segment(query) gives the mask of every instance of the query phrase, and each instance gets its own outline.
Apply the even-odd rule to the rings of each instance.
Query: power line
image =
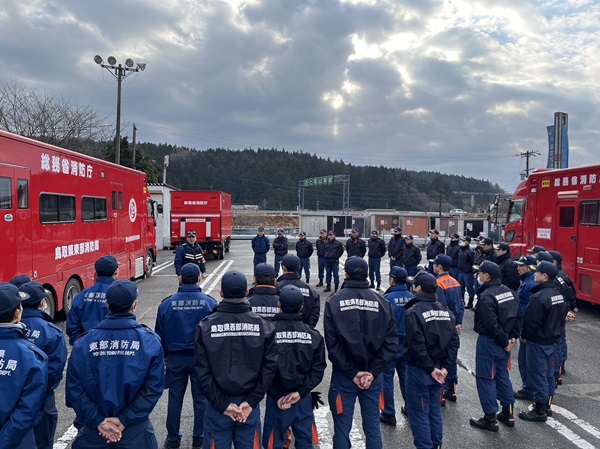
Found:
[[[533,170],[530,166],[529,161],[530,157],[537,156],[541,156],[541,153],[537,151],[533,150],[527,150],[529,151],[518,153],[520,154],[518,154],[514,156],[519,156],[526,159],[526,167],[524,171],[524,178],[526,178],[529,176],[529,172]]]

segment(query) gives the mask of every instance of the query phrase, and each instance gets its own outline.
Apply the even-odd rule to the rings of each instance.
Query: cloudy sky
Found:
[[[145,72],[129,76],[123,83],[122,123],[131,136],[131,123],[137,123],[139,140],[174,143],[202,149],[213,147],[271,147],[305,151],[359,165],[380,165],[478,176],[495,182],[511,193],[526,162],[515,154],[534,149],[544,154],[531,160],[534,167],[545,166],[547,143],[546,126],[552,124],[556,110],[569,113],[570,166],[597,163],[600,115],[600,3],[596,0],[109,0],[1,0],[0,5],[0,80],[12,79],[94,107],[114,122],[116,109],[116,79],[92,61],[96,54],[148,63]]]

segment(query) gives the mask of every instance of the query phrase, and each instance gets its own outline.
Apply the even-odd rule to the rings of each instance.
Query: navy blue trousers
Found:
[[[459,276],[458,280],[461,285],[462,291],[462,297],[464,298],[465,289],[467,291],[469,298],[474,298],[475,293],[474,284],[474,277],[473,273],[467,273],[459,271]]]
[[[264,449],[277,449],[282,448],[286,438],[286,430],[291,426],[295,440],[294,447],[297,449],[312,449],[314,416],[312,406],[312,399],[310,393],[287,410],[280,410],[275,400],[270,397],[266,398],[266,410],[264,420],[264,426],[262,443]]]
[[[527,361],[527,345],[519,338],[519,350],[518,354],[519,372],[521,377],[522,383],[522,390],[531,396],[533,395],[532,391],[528,384]]]
[[[129,427],[123,431],[122,438],[118,443],[107,443],[99,434],[97,429],[84,426],[80,429],[72,445],[72,449],[158,449],[158,445],[151,422],[149,420]]]
[[[382,383],[382,375],[375,379],[368,390],[359,389],[353,381],[340,372],[333,370],[328,396],[329,406],[333,416],[334,426],[333,448],[338,449],[349,449],[351,445],[350,437],[356,400],[358,398],[360,404],[363,430],[366,440],[366,449],[383,449],[379,417],[379,402]]]
[[[555,390],[554,365],[554,345],[542,345],[528,341],[526,345],[527,347],[527,376],[528,386],[533,394],[535,401],[543,403],[548,402],[550,396],[554,396]]]
[[[430,449],[443,443],[443,425],[440,398],[442,386],[433,379],[430,374],[419,368],[410,365],[407,367],[406,380],[406,404],[410,425],[413,435],[413,440],[414,444],[417,449]]]
[[[334,266],[326,265],[326,284],[331,284],[332,277],[333,275],[333,280],[335,285],[339,284],[339,264],[337,260]]]
[[[504,408],[515,403],[512,384],[509,376],[508,363],[511,355],[498,345],[488,336],[479,336],[477,341],[476,350],[476,381],[477,389],[481,405],[485,414],[497,413],[498,409],[498,400]]]
[[[37,449],[52,449],[53,447],[58,418],[58,411],[55,404],[55,396],[53,392],[44,399],[44,409],[41,415],[41,419],[34,428],[34,435]]]
[[[267,259],[266,254],[256,254],[255,252],[253,262],[254,267],[261,263],[266,263],[267,261]]]
[[[384,407],[381,413],[387,416],[395,416],[396,412],[394,398],[394,376],[396,372],[398,374],[400,390],[403,399],[405,402],[406,369],[407,365],[403,356],[402,352],[389,367],[382,373],[383,377],[383,384],[382,389],[384,401]],[[402,347],[404,343],[404,337],[400,337],[399,345]]]
[[[214,449],[230,449],[233,443],[236,449],[255,449],[260,447],[260,436],[261,432],[260,413],[260,404],[252,412],[245,423],[238,423],[214,409],[211,404],[207,401],[204,432],[204,447]],[[244,402],[244,397],[229,397],[229,401],[238,405]]]
[[[320,256],[318,258],[318,277],[321,282],[323,281],[325,272],[326,270],[326,261],[324,257]]]
[[[368,264],[369,268],[369,277],[372,284],[376,278],[377,283],[381,284],[381,273],[380,269],[381,263],[381,258],[369,258]]]
[[[169,388],[168,407],[166,423],[167,433],[167,443],[177,446],[181,443],[182,436],[180,429],[181,414],[184,398],[189,378],[191,385],[191,389],[194,413],[193,439],[197,440],[203,438],[204,423],[204,417],[206,406],[206,400],[201,393],[199,382],[194,365],[194,354],[171,353],[168,357],[165,380],[165,388]]]
[[[404,267],[404,264],[403,264],[401,259],[398,259],[394,260],[390,259],[390,270],[391,272],[391,268],[395,267],[393,266]]]
[[[310,258],[306,257],[308,258],[300,258],[300,266],[298,272],[298,273],[301,277],[302,274],[303,269],[305,273],[306,282],[308,283],[310,278]]]

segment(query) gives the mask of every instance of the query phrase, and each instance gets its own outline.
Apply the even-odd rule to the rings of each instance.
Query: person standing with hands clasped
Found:
[[[193,263],[198,265],[202,274],[200,278],[205,279],[207,271],[205,261],[202,245],[197,243],[197,236],[195,231],[191,230],[187,234],[186,242],[177,248],[174,261],[174,267],[180,283],[181,285],[181,270],[184,265],[188,263]]]
[[[262,226],[257,228],[257,236],[253,237],[251,243],[254,254],[253,264],[255,268],[259,264],[267,262],[267,254],[270,248],[270,243],[269,238],[264,235],[264,229]]]
[[[459,343],[453,314],[436,299],[437,280],[433,275],[425,271],[421,271],[412,279],[414,297],[406,306],[406,336],[404,353],[407,365],[406,382],[406,405],[415,448],[420,449],[441,448],[443,441],[443,425],[440,400],[441,390],[451,365],[456,363]]]
[[[470,426],[494,432],[498,431],[497,420],[509,427],[514,427],[515,423],[513,412],[515,399],[508,369],[511,352],[520,334],[522,321],[519,300],[515,291],[501,283],[502,271],[498,265],[489,261],[485,261],[477,268],[478,283],[481,285],[477,293],[479,299],[474,309],[474,331],[479,334],[476,347],[476,379],[477,389],[484,416],[478,419],[470,418]],[[503,409],[497,415],[499,401]]]

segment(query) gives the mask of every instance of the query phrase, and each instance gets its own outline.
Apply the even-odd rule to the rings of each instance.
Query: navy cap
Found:
[[[187,263],[182,267],[181,272],[181,280],[182,284],[193,284],[197,283],[200,276],[200,269],[198,265],[194,263]]]
[[[321,234],[325,233],[326,235],[327,231],[326,229],[321,229],[320,232]]]
[[[135,283],[128,280],[115,280],[106,291],[106,300],[109,305],[116,305],[124,307],[129,306],[137,299],[139,292]]]
[[[545,274],[551,279],[554,279],[558,274],[558,268],[551,262],[545,261],[541,261],[543,262],[540,262],[536,269],[537,272]]]
[[[277,231],[277,233],[284,233],[284,232],[283,228],[278,228]]]
[[[392,231],[395,232],[400,232],[402,231],[401,227],[397,226],[398,227],[394,227]]]
[[[96,273],[100,276],[112,276],[116,270],[118,268],[119,264],[114,256],[109,255],[99,258],[95,263],[95,269]]]
[[[527,252],[532,253],[537,253],[542,252],[547,250],[542,246],[536,245],[535,244],[532,248],[527,250]]]
[[[196,232],[192,230],[187,233],[187,237],[196,237]]]
[[[0,283],[0,314],[6,313],[10,311],[15,309],[22,301],[29,298],[28,294],[20,291],[16,286],[10,283]]]
[[[547,261],[551,263],[552,263],[554,259],[553,259],[552,255],[548,252],[542,251],[536,255],[536,259],[538,262],[543,261]]]
[[[438,256],[434,259],[433,263],[436,264],[440,265],[447,271],[449,270],[452,264],[452,259],[450,256],[443,254],[438,254]]]
[[[548,253],[552,256],[554,261],[556,261],[559,266],[562,262],[562,256],[560,252],[554,251],[548,251]]]
[[[247,282],[244,274],[238,271],[234,270],[229,272],[228,272],[222,277],[221,284],[221,290],[225,298],[245,298],[247,291]]]
[[[22,285],[28,282],[31,282],[32,280],[29,276],[25,275],[18,275],[14,277],[9,281],[9,282],[14,285],[18,288]]]
[[[473,268],[477,271],[489,274],[491,278],[501,278],[501,270],[499,266],[495,263],[490,261],[485,261],[478,266],[474,264]]]
[[[402,267],[396,266],[395,266],[391,268],[389,276],[399,281],[406,281],[408,277],[408,275],[406,269]]]
[[[47,297],[52,293],[45,289],[41,283],[35,282],[29,282],[24,284],[19,287],[19,291],[28,294],[29,298],[22,301],[23,307],[38,307],[42,300]]]
[[[258,231],[264,231],[264,229],[261,225],[259,228],[258,226]]]
[[[425,270],[421,270],[413,277],[408,277],[408,280],[412,282],[414,286],[421,286],[424,292],[429,293],[434,293],[437,288],[437,280],[435,276]]]
[[[286,254],[282,259],[281,264],[289,271],[293,272],[298,271],[298,270],[300,266],[300,260],[296,255],[290,254]]]
[[[379,234],[377,230],[374,230],[370,233],[373,235],[378,235]]]
[[[495,246],[496,250],[501,250],[508,251],[510,254],[510,246],[506,243],[499,243],[496,247]]]
[[[368,272],[368,265],[366,261],[362,258],[357,256],[350,256],[346,261],[344,267],[344,271],[349,274],[353,278],[366,279]]]
[[[288,284],[281,289],[279,293],[279,301],[283,309],[289,310],[290,309],[298,309],[303,305],[304,297],[300,289],[296,286]]]
[[[413,240],[413,236],[411,235],[405,235],[404,239],[407,240]]]
[[[306,236],[306,232],[305,231],[301,231],[299,234],[299,236]]]
[[[518,259],[520,260],[515,261],[517,265],[524,266],[522,265],[528,266],[531,270],[535,271],[536,269],[536,263],[537,263],[535,258],[531,256],[525,256]]]
[[[261,263],[256,265],[254,269],[254,276],[259,279],[266,278],[275,278],[278,274],[273,265],[266,263]]]
[[[430,234],[434,234],[439,235],[439,231],[435,229],[433,229],[429,231]]]
[[[485,237],[481,239],[480,242],[482,245],[491,245],[493,244],[493,240],[492,239],[488,237]]]
[[[329,230],[331,231],[328,231],[328,236],[334,236],[336,235],[334,231],[333,230]]]
[[[455,233],[454,233],[450,235],[450,238],[453,239],[458,239],[460,238],[459,234]]]
[[[352,232],[354,232],[359,233],[359,229],[355,227],[356,228],[352,228]]]
[[[464,236],[459,240],[465,241],[470,243],[471,241],[471,237],[469,236]]]

